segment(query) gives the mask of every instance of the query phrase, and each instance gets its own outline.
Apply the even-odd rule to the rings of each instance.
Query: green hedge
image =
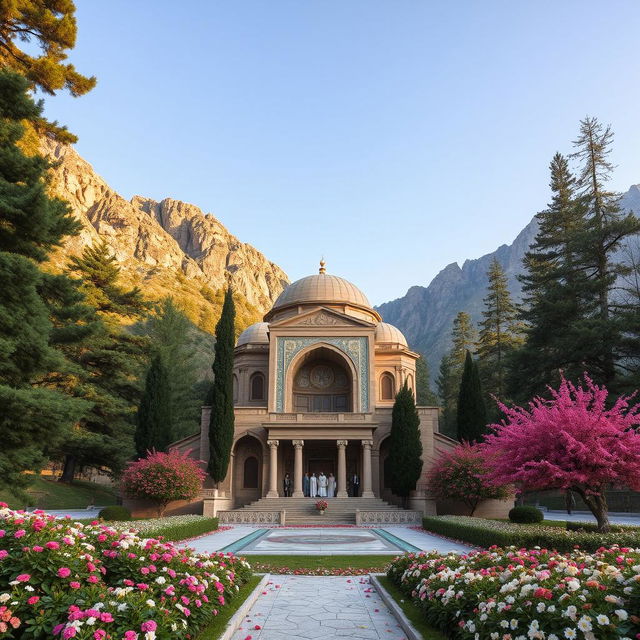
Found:
[[[157,538],[161,537],[166,541],[178,541],[198,536],[218,529],[218,518],[210,518],[194,515],[183,515],[155,519],[113,523],[108,523],[109,526],[119,529],[136,529],[142,538]]]
[[[593,551],[603,546],[617,545],[636,548],[640,548],[640,528],[636,528],[604,534],[587,531],[570,531],[542,525],[522,525],[465,516],[437,516],[423,518],[423,528],[429,531],[482,547],[498,546],[505,547],[513,545],[520,548],[529,548],[537,546],[563,552],[570,551],[577,545],[584,550]]]

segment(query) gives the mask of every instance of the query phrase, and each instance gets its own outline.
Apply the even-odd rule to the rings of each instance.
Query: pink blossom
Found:
[[[21,574],[17,576],[16,579],[19,582],[27,582],[29,581],[31,577],[30,574]]]
[[[136,632],[132,630],[129,630],[124,633],[124,640],[136,640],[138,636]]]
[[[57,574],[59,577],[64,578],[68,577],[71,573],[70,569],[66,567],[62,567],[58,569]]]
[[[74,589],[78,589],[82,586],[81,585],[80,583],[76,581],[73,581],[69,583],[69,586]]]
[[[8,551],[3,549],[1,550],[0,551],[0,560],[3,559],[9,555]]]
[[[60,547],[59,543],[55,541],[50,541],[46,543],[45,546],[47,549],[52,550],[59,549]]]
[[[24,536],[26,533],[27,532],[23,529],[19,529],[14,533],[14,537],[16,538],[20,538]]]
[[[27,601],[28,604],[31,605],[36,604],[39,600],[40,599],[39,596],[31,596]]]
[[[66,639],[74,637],[76,635],[77,631],[75,627],[69,626],[71,627],[66,627],[63,632],[62,636]]]
[[[153,620],[149,620],[141,624],[141,631],[145,632],[152,631],[156,631],[157,627],[157,623]]]

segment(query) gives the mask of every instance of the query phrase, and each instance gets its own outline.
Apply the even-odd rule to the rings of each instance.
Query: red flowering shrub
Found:
[[[168,503],[175,500],[189,500],[195,498],[201,489],[206,474],[200,467],[197,461],[180,452],[174,450],[167,453],[153,451],[148,453],[147,457],[129,464],[123,475],[120,486],[127,497],[150,500],[158,504],[158,512],[161,517]]]
[[[463,442],[452,450],[441,454],[432,467],[428,475],[429,492],[437,498],[460,501],[469,507],[470,511],[469,515],[473,515],[480,501],[488,499],[497,499],[506,498],[509,494],[509,488],[505,486],[497,486],[489,481],[487,477],[487,463],[486,454],[482,452],[479,446]]]

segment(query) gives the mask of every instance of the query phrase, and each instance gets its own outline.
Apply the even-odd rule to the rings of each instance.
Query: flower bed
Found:
[[[109,522],[109,527],[120,530],[136,529],[143,536],[157,538],[161,536],[165,541],[175,541],[193,538],[218,529],[218,519],[205,517],[198,515],[182,515],[161,518],[135,521]]]
[[[584,549],[594,551],[603,546],[617,545],[640,548],[640,528],[604,534],[590,531],[570,531],[556,527],[529,524],[523,525],[465,516],[438,516],[423,518],[423,529],[458,540],[484,547],[492,545],[526,547],[542,546],[560,551],[569,551],[578,546]]]
[[[492,547],[488,551],[474,552],[467,555],[427,553],[411,554],[395,558],[387,576],[423,611],[427,621],[457,640],[525,640],[529,639],[562,640],[577,638],[588,640],[629,640],[640,637],[640,551],[616,547],[608,549],[603,548],[591,554],[578,550],[563,554],[540,549],[530,550]]]
[[[199,554],[150,537],[142,537],[132,530],[123,531],[106,525],[84,525],[66,520],[57,520],[41,511],[29,513],[10,510],[0,502],[0,637],[37,639],[47,637],[72,638],[95,640],[148,640],[190,637],[210,621],[251,575],[250,564],[229,554]]]

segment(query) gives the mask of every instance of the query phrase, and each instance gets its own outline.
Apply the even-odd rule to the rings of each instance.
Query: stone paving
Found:
[[[345,577],[273,576],[232,637],[233,640],[326,640],[338,638],[354,638],[366,640],[405,640],[406,636],[396,619],[370,584],[368,577]]]

